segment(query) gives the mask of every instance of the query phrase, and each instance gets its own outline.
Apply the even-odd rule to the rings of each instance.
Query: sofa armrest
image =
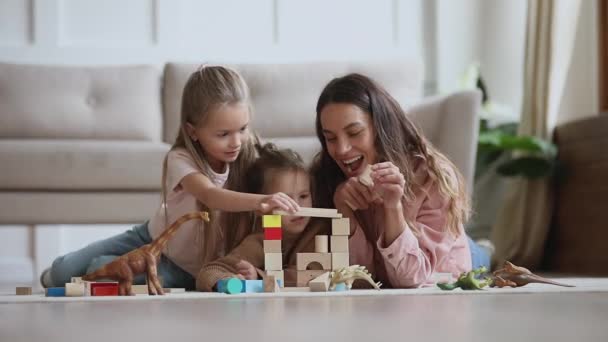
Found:
[[[420,127],[425,135],[433,144],[453,162],[462,174],[465,180],[468,193],[472,194],[479,125],[479,114],[481,102],[481,94],[477,91],[463,91],[448,95],[444,95],[427,98],[421,103],[406,111],[411,115],[413,121]]]

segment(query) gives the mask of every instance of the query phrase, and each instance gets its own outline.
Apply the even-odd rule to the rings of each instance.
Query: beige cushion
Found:
[[[134,190],[160,190],[162,162],[170,146],[160,142],[122,141],[78,140],[22,140],[0,139],[0,164],[2,168],[0,175],[0,189],[28,191],[35,190],[61,190],[65,191],[76,190],[80,191],[85,190],[123,191]]]
[[[373,78],[385,87],[404,105],[410,104],[421,97],[421,68],[417,63],[400,61],[381,62],[360,64],[336,63],[290,64],[251,64],[231,65],[241,73],[250,88],[254,109],[253,126],[262,137],[275,138],[315,137],[314,124],[316,102],[324,86],[333,78],[353,72],[362,73]],[[163,92],[165,123],[165,141],[172,143],[177,133],[179,124],[181,96],[186,81],[190,74],[199,67],[194,64],[173,64],[165,66],[165,86]]]
[[[445,96],[438,96],[425,99],[417,105],[406,109],[407,114],[422,131],[429,141],[452,161],[464,176],[469,193],[472,192],[479,122],[479,113],[481,102],[481,94],[476,91],[464,91]]]
[[[157,68],[152,66],[67,67],[51,66],[19,65],[0,63],[0,117],[2,121],[0,128],[0,138],[44,138],[119,139],[161,141],[162,123],[160,92],[161,73]]]
[[[22,191],[8,192],[2,191],[0,195],[0,224],[72,224],[135,223],[139,224],[149,219],[160,206],[160,196],[158,191],[140,192],[111,192],[107,191],[95,192],[66,192],[62,191],[48,192],[26,192]]]

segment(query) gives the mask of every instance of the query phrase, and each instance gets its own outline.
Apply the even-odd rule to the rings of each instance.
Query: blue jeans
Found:
[[[62,287],[71,281],[71,277],[81,276],[94,271],[118,257],[153,241],[149,234],[147,222],[122,233],[109,238],[92,243],[81,249],[59,257],[55,259],[50,270],[50,277],[54,286],[58,287]],[[158,274],[162,279],[163,287],[168,288],[185,288],[191,290],[195,288],[195,278],[175,264],[162,254],[157,266]],[[142,274],[134,278],[133,284],[145,284],[145,278]]]
[[[471,253],[472,269],[476,269],[484,265],[490,271],[490,256],[486,249],[483,248],[476,243],[469,237],[467,237]]]

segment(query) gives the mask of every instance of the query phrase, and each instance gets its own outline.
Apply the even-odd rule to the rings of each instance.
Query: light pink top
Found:
[[[201,210],[200,204],[194,196],[184,190],[180,183],[186,175],[203,172],[198,167],[188,151],[183,148],[179,148],[168,152],[166,185],[167,193],[167,211],[168,221],[165,220],[165,209],[161,206],[149,222],[148,227],[150,235],[154,239],[160,235],[167,227],[166,223],[171,224],[182,215],[194,211]],[[203,237],[202,230],[205,226],[198,220],[192,220],[183,224],[176,233],[169,241],[163,253],[167,257],[186,271],[196,277],[202,265],[203,245]],[[211,173],[210,180],[219,187],[223,187],[228,177],[229,168],[222,174]]]
[[[404,217],[418,229],[419,233],[415,234],[412,230],[408,228],[388,246],[384,246],[384,211],[381,204],[374,204],[367,210],[356,212],[360,222],[355,221],[356,228],[349,240],[350,254],[350,264],[364,265],[374,276],[377,281],[381,281],[387,288],[409,288],[432,284],[431,276],[435,273],[450,273],[456,277],[462,272],[471,270],[472,265],[470,251],[467,238],[462,225],[458,237],[448,231],[447,224],[447,209],[448,203],[440,194],[436,183],[425,177],[423,185],[415,194],[415,199],[410,202],[402,201]],[[367,228],[365,233],[359,223]]]

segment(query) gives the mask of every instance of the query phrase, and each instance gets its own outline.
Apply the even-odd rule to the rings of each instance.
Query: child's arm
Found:
[[[239,273],[242,263],[240,262],[244,260],[257,268],[263,268],[264,259],[263,242],[263,234],[259,233],[255,233],[248,236],[232,251],[227,255],[214,261],[203,265],[197,276],[196,283],[197,290],[210,292],[213,291],[215,286],[219,280],[230,277],[236,277]]]
[[[205,204],[208,208],[234,212],[245,211],[260,211],[266,213],[278,209],[293,212],[299,210],[299,206],[292,198],[281,192],[268,195],[252,194],[233,191],[221,188],[217,186],[207,177],[200,173],[190,173],[182,178],[180,183],[184,190],[195,196],[197,200]]]

